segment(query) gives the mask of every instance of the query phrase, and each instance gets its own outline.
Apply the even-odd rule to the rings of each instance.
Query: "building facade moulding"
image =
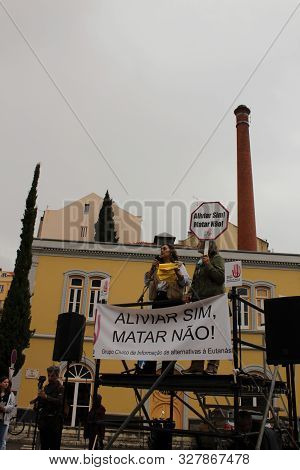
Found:
[[[82,248],[72,242],[66,242],[50,240],[34,240],[33,249],[34,256],[59,256],[83,258],[122,259],[137,261],[151,261],[155,255],[159,253],[159,248],[154,246],[119,245],[103,244],[99,250],[97,244],[91,243],[87,243]],[[300,270],[300,255],[296,254],[271,253],[259,252],[250,252],[221,250],[220,253],[226,261],[240,260],[245,267],[262,267],[278,269],[291,269]],[[197,250],[193,249],[178,247],[175,246],[179,257],[183,262],[192,263],[196,263],[201,255]]]

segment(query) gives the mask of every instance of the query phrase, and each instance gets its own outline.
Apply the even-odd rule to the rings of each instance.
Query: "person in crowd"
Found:
[[[173,245],[165,244],[161,248],[161,254],[153,262],[150,270],[145,275],[145,284],[149,286],[149,298],[153,303],[152,308],[155,309],[174,306],[182,304],[185,290],[190,284],[188,273],[183,263],[179,261],[176,251]],[[168,361],[163,361],[163,369],[167,366]],[[153,361],[146,361],[146,369],[148,363]]]
[[[209,241],[209,246],[208,255],[203,255],[197,263],[195,269],[190,289],[185,299],[187,302],[201,300],[224,293],[225,291],[225,277],[224,260],[219,253],[215,241]],[[181,372],[184,374],[203,374],[205,373],[210,375],[217,374],[219,364],[219,360],[210,360],[205,371],[204,369],[204,361],[200,360],[193,360],[189,368]],[[199,252],[204,253],[204,246],[205,242],[204,241],[199,244]]]
[[[91,409],[88,414],[86,423],[84,429],[84,438],[89,440],[89,449],[104,449],[105,425],[101,421],[105,419],[106,410],[102,403],[102,399],[101,395],[97,395],[95,402],[93,404]]]
[[[16,405],[15,395],[11,390],[11,383],[8,377],[2,376],[0,379],[0,450],[6,450],[6,437],[10,420],[12,418]]]
[[[48,384],[43,389],[38,392],[38,396],[29,403],[35,404],[38,411],[38,427],[40,431],[41,450],[59,450],[63,423],[63,402],[64,388],[59,379],[59,367],[55,366],[51,366],[47,368],[48,380]]]

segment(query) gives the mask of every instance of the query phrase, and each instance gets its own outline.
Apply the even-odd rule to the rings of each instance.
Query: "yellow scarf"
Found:
[[[171,282],[175,282],[177,279],[174,269],[178,267],[178,263],[162,263],[164,264],[159,264],[159,266],[157,272],[157,276],[159,280],[160,281]]]

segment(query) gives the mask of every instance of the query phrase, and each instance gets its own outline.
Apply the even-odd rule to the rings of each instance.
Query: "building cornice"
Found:
[[[34,255],[41,256],[56,256],[85,258],[122,259],[138,261],[151,261],[155,255],[159,254],[159,247],[144,245],[134,245],[87,242],[66,241],[43,239],[34,239],[32,250]],[[300,254],[257,252],[226,250],[221,250],[220,253],[226,261],[240,260],[245,267],[262,267],[272,269],[291,269],[300,270]],[[188,263],[193,263],[197,261],[201,255],[197,249],[179,246],[175,248],[181,261]]]

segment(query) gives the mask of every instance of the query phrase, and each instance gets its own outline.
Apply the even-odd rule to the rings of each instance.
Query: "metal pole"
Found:
[[[153,392],[168,374],[174,365],[176,361],[171,361],[163,372],[157,379],[152,386],[145,395],[140,402],[132,411],[128,417],[125,420],[120,427],[112,437],[105,448],[105,450],[110,449],[115,441],[123,430],[125,429],[127,425],[143,405],[146,402]]]
[[[239,359],[239,368],[242,369],[242,345],[241,343],[242,339],[241,324],[241,302],[239,298],[237,301],[238,316],[237,314],[238,324],[238,335]]]
[[[255,450],[259,450],[260,449],[266,424],[267,418],[272,400],[275,384],[277,374],[278,370],[278,366],[276,366],[273,373],[272,380],[269,393],[267,402],[264,414],[259,433],[258,439],[256,445]]]
[[[292,395],[291,400],[292,398],[293,418],[293,433],[295,441],[298,442],[299,440],[299,429],[298,424],[297,409],[296,398],[295,377],[295,366],[292,364],[290,364],[290,375],[291,381]]]
[[[62,424],[60,432],[60,438],[59,443],[60,441],[59,447],[60,449],[61,444],[63,427],[64,423],[65,416],[64,415],[65,405],[67,396],[67,392],[69,375],[70,361],[67,361],[67,366],[65,375],[64,390],[63,394],[62,411]]]
[[[152,425],[152,424],[148,413],[144,405],[142,406],[142,410],[145,416],[147,421],[148,421],[150,428]],[[138,389],[135,387],[133,388],[136,396],[139,402],[143,399],[142,398],[140,394]],[[122,363],[127,373],[128,372],[129,374],[129,369],[125,360],[122,360]]]
[[[100,362],[100,359],[96,359],[95,374],[94,384],[93,397],[93,406],[97,405],[96,404],[98,391],[99,383]]]
[[[193,393],[197,396],[198,402],[203,412],[206,419],[208,420],[208,415],[207,411],[205,407],[205,397],[202,401],[202,398],[200,394],[196,392]]]
[[[174,393],[172,390],[170,393],[170,420],[171,424],[173,422],[174,414]]]
[[[236,298],[237,292],[235,287],[232,288],[232,318],[233,326],[232,324],[233,338],[233,350],[234,370],[238,370],[239,366],[238,355],[238,313],[237,296]],[[237,383],[235,383],[234,392],[234,417],[235,431],[237,428],[237,420],[239,409],[239,388]]]
[[[187,402],[183,399],[175,392],[175,395],[177,399],[181,402],[197,416],[213,430],[213,431],[218,432],[218,429],[206,418],[202,415],[196,410]],[[199,401],[200,406],[202,407],[200,403]]]
[[[65,376],[64,389],[63,398],[62,409],[63,411],[65,406],[67,394],[67,390],[69,375],[70,361],[67,361],[67,366]]]
[[[288,390],[287,398],[288,402],[288,408],[289,426],[292,433],[293,427],[293,409],[291,396],[292,394],[291,385],[290,368],[288,364],[286,367],[286,379]]]
[[[232,289],[232,309],[233,329],[233,352],[234,364],[234,368],[237,369],[239,368],[238,353],[238,311],[237,294],[236,289],[234,286]]]
[[[174,397],[175,395],[174,391],[171,391],[170,394],[170,440],[169,444],[171,446],[167,448],[173,449],[172,448],[173,438],[172,432],[173,428],[174,412]]]
[[[34,432],[32,444],[32,450],[35,450],[36,446],[36,442],[37,432],[39,416],[39,404],[37,403],[36,413],[35,418]]]

